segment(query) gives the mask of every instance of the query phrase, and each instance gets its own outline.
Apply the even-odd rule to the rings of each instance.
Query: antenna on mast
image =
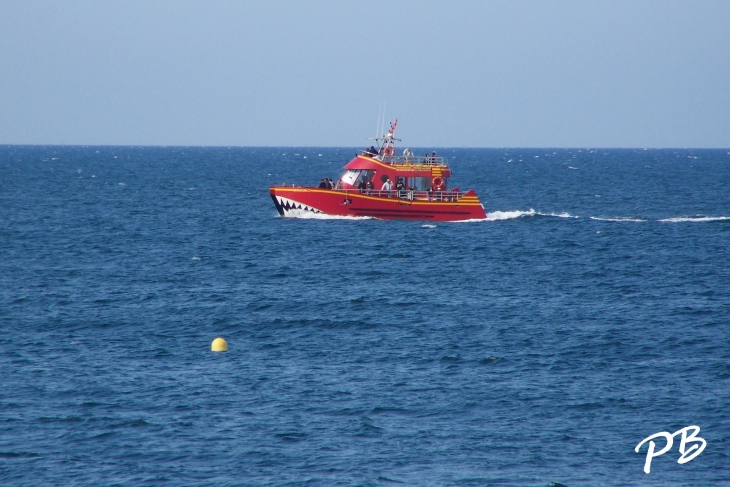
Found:
[[[380,126],[381,112],[383,108],[382,106],[382,102],[379,103],[379,108],[378,115],[376,119],[376,132],[375,136],[376,138],[380,136]]]

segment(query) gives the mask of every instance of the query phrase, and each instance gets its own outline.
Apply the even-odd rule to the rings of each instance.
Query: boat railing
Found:
[[[372,196],[386,198],[395,198],[410,201],[434,201],[455,202],[462,198],[466,193],[464,191],[456,190],[432,191],[402,190],[393,189],[389,190],[359,189],[340,189],[336,191],[348,194],[354,194]]]
[[[379,161],[392,165],[415,165],[438,166],[444,166],[448,164],[444,157],[436,156],[385,156],[381,154],[379,155],[373,154],[367,150],[363,150],[358,154],[360,155],[373,158]]]

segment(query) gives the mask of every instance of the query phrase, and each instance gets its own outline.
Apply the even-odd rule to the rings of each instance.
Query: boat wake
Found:
[[[730,221],[730,216],[712,216],[698,215],[691,217],[686,216],[678,217],[673,217],[654,220],[633,216],[613,216],[609,217],[589,216],[587,218],[594,221],[617,222],[641,222],[654,221],[666,223],[683,223],[687,222],[694,223],[714,222],[723,221]],[[547,213],[539,212],[531,209],[526,211],[517,210],[513,211],[496,211],[488,212],[486,220],[468,220],[471,221],[495,221],[510,220],[531,217],[551,217],[576,219],[585,217],[574,215],[567,212],[557,213]]]
[[[531,209],[527,211],[522,211],[518,210],[514,211],[495,211],[487,213],[487,221],[493,221],[508,220],[515,219],[523,217],[529,217],[533,216],[537,214],[534,209]]]
[[[487,219],[471,219],[455,221],[448,223],[469,223],[502,221],[536,217],[563,218],[573,219],[586,218],[565,212],[557,213],[546,213],[537,211],[533,209],[527,210],[499,211],[487,212]],[[605,222],[644,222],[653,221],[665,223],[700,223],[730,221],[730,216],[709,216],[700,215],[696,216],[689,216],[673,217],[655,220],[633,216],[621,216],[609,217],[587,216],[591,220]],[[288,210],[284,218],[330,220],[368,220],[377,218],[369,216],[330,215],[303,209],[293,209]],[[421,228],[436,228],[434,224],[424,224]]]
[[[512,211],[498,211],[488,212],[486,221],[496,221],[518,219],[518,218],[539,216],[544,217],[571,218],[580,218],[578,217],[566,212],[558,213],[546,213],[538,212],[533,209],[525,211],[518,210]]]
[[[621,222],[645,222],[649,220],[633,217],[609,217],[605,218],[599,217],[595,217],[591,216],[590,219],[598,221]]]
[[[580,218],[579,216],[571,215],[571,214],[567,212],[557,213],[541,213],[539,212],[535,214],[538,216],[547,217],[568,218],[575,219]]]
[[[726,221],[730,221],[730,216],[721,216],[717,217],[703,216],[697,216],[693,217],[676,217],[657,220],[660,222],[678,223],[689,222],[701,223],[705,222]]]
[[[334,220],[370,220],[374,217],[366,216],[334,215],[315,212],[303,209],[293,209],[295,208],[287,210],[286,216],[281,216],[277,215],[277,217],[282,218],[291,219],[289,218],[300,219]]]

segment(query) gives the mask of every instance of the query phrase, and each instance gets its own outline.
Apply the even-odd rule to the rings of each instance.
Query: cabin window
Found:
[[[432,182],[431,178],[427,177],[417,177],[413,179],[415,183],[414,185],[417,191],[428,191],[432,183]]]
[[[342,182],[353,186],[356,185],[356,182],[361,172],[361,170],[347,170],[341,178]]]

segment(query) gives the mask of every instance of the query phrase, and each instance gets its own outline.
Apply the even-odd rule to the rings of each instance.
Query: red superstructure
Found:
[[[270,194],[281,216],[302,216],[304,212],[310,212],[341,216],[366,216],[384,219],[399,219],[451,221],[487,218],[486,214],[474,190],[463,192],[457,188],[449,189],[447,184],[451,171],[445,160],[434,153],[430,156],[417,157],[407,148],[400,157],[395,154],[394,135],[397,119],[386,135],[376,138],[378,146],[361,152],[345,166],[345,172],[332,189],[324,182],[318,187],[292,186],[270,186]]]

